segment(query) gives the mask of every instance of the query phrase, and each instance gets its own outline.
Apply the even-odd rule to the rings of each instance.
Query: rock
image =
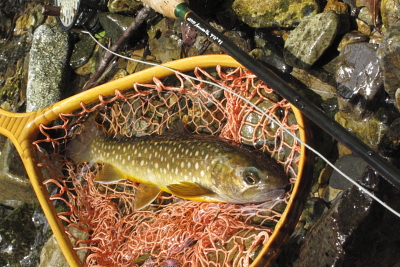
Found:
[[[141,1],[123,0],[109,0],[107,6],[109,11],[114,13],[119,12],[133,12],[137,10],[144,5],[143,4]]]
[[[297,68],[293,68],[292,75],[294,77],[299,80],[303,83],[309,88],[319,95],[324,99],[336,97],[336,87],[322,80],[306,70],[304,70]]]
[[[162,63],[181,58],[182,47],[182,43],[180,38],[178,37],[178,33],[175,26],[176,20],[168,18],[164,18],[160,20],[153,20],[150,27],[148,31],[149,39],[149,47],[152,55],[156,57],[156,59],[162,62]]]
[[[364,21],[357,18],[356,17],[357,29],[358,31],[367,35],[370,35],[372,31],[370,26],[365,22]]]
[[[352,113],[355,119],[359,120],[365,117],[373,115],[370,112],[375,109],[383,98],[384,93],[382,72],[376,54],[377,44],[359,43],[353,43],[345,46],[342,50],[339,59],[338,68],[336,74],[337,88],[339,107],[340,110],[347,113]]]
[[[38,204],[27,204],[25,203],[14,210],[7,216],[0,220],[0,231],[1,235],[0,242],[0,266],[37,266],[39,261],[39,252],[50,233],[49,226],[44,216],[41,212],[40,208]]]
[[[353,134],[373,149],[376,149],[381,139],[386,132],[389,126],[398,115],[394,114],[390,109],[384,108],[380,108],[370,119],[358,120],[353,118],[351,114],[347,114],[343,112],[338,112],[335,116],[335,120],[345,128],[349,130]],[[346,149],[343,145],[339,143],[338,145],[339,149],[339,155],[352,153]]]
[[[99,18],[100,23],[106,32],[106,35],[111,38],[113,42],[115,42],[119,39],[122,34],[129,26],[134,20],[134,18],[112,13],[111,13],[104,12],[100,13]]]
[[[352,154],[348,154],[341,157],[335,162],[335,166],[344,173],[355,181],[363,174],[367,165],[363,160],[357,157]],[[330,179],[329,184],[332,188],[342,190],[346,190],[350,188],[353,184],[345,178],[335,170],[334,170],[332,174]]]
[[[344,3],[337,0],[329,0],[326,5],[323,12],[327,12],[332,11],[336,13],[338,15],[339,19],[339,27],[337,35],[338,34],[342,34],[348,32],[350,25],[349,15],[348,6]]]
[[[388,29],[399,21],[400,15],[400,1],[398,0],[381,0],[381,6],[380,4],[382,21],[385,29]]]
[[[347,44],[363,42],[368,42],[370,38],[369,35],[363,33],[358,31],[353,31],[346,33],[342,38],[342,39],[338,46],[338,51],[341,51]]]
[[[245,23],[254,28],[273,27],[293,27],[299,24],[300,21],[305,17],[317,14],[318,10],[318,6],[317,2],[313,0],[300,1],[288,0],[290,1],[275,0],[266,2],[262,0],[234,0],[232,7],[237,16]]]
[[[284,73],[289,73],[292,69],[292,67],[287,64],[284,60],[283,54],[281,50],[274,44],[266,41],[260,38],[256,37],[255,41],[260,48],[253,49],[249,54],[260,61],[267,63],[269,65],[274,67]]]
[[[379,16],[376,16],[376,21],[374,25],[374,23],[372,17],[373,17],[370,11],[367,7],[363,7],[362,9],[361,7],[359,14],[358,13],[358,18],[363,21],[367,24],[371,26],[378,24],[378,25],[381,24],[380,21]]]
[[[67,267],[69,266],[58,244],[54,235],[52,235],[47,241],[44,246],[40,254],[40,263],[37,267],[54,267],[52,266],[61,267]],[[84,233],[78,230],[74,227],[71,227],[69,232],[80,240],[85,240],[86,236]],[[83,263],[86,255],[87,250],[82,249],[77,251],[78,256]],[[71,242],[75,241],[70,237]]]
[[[343,262],[346,255],[347,248],[353,241],[355,235],[364,229],[363,224],[367,220],[372,221],[371,216],[367,216],[371,213],[373,201],[366,195],[360,191],[355,186],[346,191],[312,228],[306,235],[305,242],[301,248],[299,258],[295,266],[298,267],[331,266],[343,266]]]
[[[378,150],[380,154],[381,154],[385,157],[398,158],[400,157],[400,118],[396,118],[390,126],[387,131],[382,138],[378,146]]]
[[[388,29],[386,33],[383,41],[380,45],[377,51],[379,62],[383,72],[384,78],[384,86],[386,91],[392,99],[395,99],[395,93],[398,88],[400,88],[400,81],[399,77],[400,69],[400,53],[398,52],[400,48],[400,22],[399,22]],[[396,106],[400,109],[400,105]]]
[[[80,41],[75,44],[70,60],[70,65],[72,69],[76,69],[82,66],[88,62],[93,53],[94,48],[96,44],[94,40],[89,36],[88,35],[84,35]]]
[[[25,169],[18,153],[11,141],[4,137],[5,136],[0,136],[1,144],[2,147],[0,157],[0,192],[2,192],[0,195],[0,203],[7,206],[11,207],[16,208],[23,203],[26,202],[32,203],[38,201],[32,187],[29,179],[26,174]]]
[[[34,35],[31,51],[30,52],[27,91],[27,112],[37,110],[48,106],[60,100],[61,96],[61,92],[65,81],[67,70],[67,63],[69,51],[68,35],[56,26],[48,25],[42,25],[37,28]]]
[[[326,13],[322,13],[303,20],[298,27],[291,32],[285,43],[284,50],[284,55],[285,61],[290,65],[302,69],[308,69],[321,57],[324,52],[332,43],[336,35],[338,27],[338,16],[333,12],[328,12]]]

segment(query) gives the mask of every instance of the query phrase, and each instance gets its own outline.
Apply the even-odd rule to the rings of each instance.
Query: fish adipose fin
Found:
[[[184,198],[187,197],[195,197],[214,194],[215,193],[211,190],[206,188],[196,183],[186,182],[181,182],[178,184],[172,184],[167,186],[167,187],[171,192],[173,194]]]
[[[96,176],[94,180],[95,180],[95,182],[103,183],[104,184],[116,182],[121,180],[125,180],[128,178],[110,164],[104,164],[104,166],[101,170]]]
[[[156,199],[160,192],[160,188],[157,186],[153,184],[147,184],[141,183],[138,188],[138,189],[135,200],[134,207],[135,210],[139,210],[145,207],[150,204]]]

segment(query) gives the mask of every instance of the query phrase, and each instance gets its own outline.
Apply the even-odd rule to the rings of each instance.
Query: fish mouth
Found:
[[[243,192],[242,196],[249,201],[246,203],[258,203],[276,199],[283,195],[285,193],[285,189],[284,188],[280,188],[266,191],[261,190],[257,189],[247,189],[247,190]]]

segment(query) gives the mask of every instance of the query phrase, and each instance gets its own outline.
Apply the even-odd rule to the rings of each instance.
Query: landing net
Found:
[[[48,176],[44,181],[57,208],[59,217],[64,224],[66,233],[74,240],[74,249],[86,251],[84,266],[248,266],[258,257],[261,250],[269,240],[290,196],[291,190],[296,179],[297,165],[300,158],[300,147],[295,139],[281,130],[278,125],[236,96],[220,88],[185,78],[179,75],[174,75],[161,79],[155,78],[150,84],[134,84],[132,89],[122,92],[116,90],[114,96],[105,98],[100,95],[98,101],[88,104],[82,104],[82,108],[70,114],[60,114],[60,119],[50,127],[41,126],[42,137],[34,143],[40,155],[40,166]],[[263,203],[245,205],[186,201],[163,192],[149,207],[135,212],[133,206],[137,184],[129,181],[121,181],[110,184],[95,183],[93,179],[103,165],[97,164],[73,162],[64,155],[67,142],[80,134],[85,123],[92,118],[109,138],[136,137],[163,133],[180,119],[187,129],[194,134],[214,135],[252,146],[270,155],[283,165],[290,179],[289,191],[280,199]],[[295,117],[288,102],[281,98],[249,72],[242,69],[223,68],[219,66],[213,69],[195,69],[189,74],[201,79],[215,82],[239,94],[284,125],[292,134],[299,135]]]

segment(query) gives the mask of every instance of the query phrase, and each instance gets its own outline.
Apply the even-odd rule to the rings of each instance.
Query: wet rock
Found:
[[[381,0],[381,4],[380,9],[381,7],[381,12],[382,22],[385,28],[388,29],[397,23],[400,17],[400,1],[398,0]]]
[[[371,26],[375,25],[378,24],[378,25],[381,24],[380,21],[379,16],[376,16],[375,19],[375,24],[374,24],[373,20],[373,16],[370,11],[369,8],[365,7],[363,7],[362,9],[361,7],[359,14],[358,13],[358,18],[363,21],[367,24]]]
[[[100,23],[106,32],[106,35],[111,38],[113,42],[116,42],[124,31],[125,31],[134,20],[134,18],[112,13],[111,13],[104,12],[100,13],[99,18]]]
[[[376,149],[381,139],[386,132],[389,126],[398,115],[394,113],[389,109],[385,108],[381,108],[370,118],[362,120],[357,120],[353,118],[351,114],[347,114],[343,112],[338,112],[335,116],[335,120],[345,128],[373,149]],[[351,152],[341,144],[339,142],[338,146],[340,155],[350,154]]]
[[[35,32],[29,59],[30,63],[28,76],[27,93],[27,112],[36,110],[50,105],[60,100],[62,90],[66,76],[67,70],[66,69],[69,51],[68,35],[59,29],[59,27],[50,25],[41,25]]]
[[[400,22],[399,22],[388,29],[386,33],[383,41],[379,47],[377,53],[379,60],[380,65],[382,68],[384,76],[384,85],[386,91],[392,99],[395,99],[395,93],[398,88],[400,88],[400,81],[399,77],[400,69],[400,53],[398,52],[400,48]],[[397,105],[399,109],[400,105]]]
[[[264,0],[234,0],[232,7],[237,16],[245,23],[254,28],[273,27],[293,27],[299,24],[300,21],[305,17],[317,14],[318,10],[318,6],[317,2],[312,0],[300,1],[292,1],[294,0],[285,1],[279,0],[269,1],[267,5]]]
[[[326,5],[323,12],[327,12],[332,11],[334,12],[338,15],[339,19],[339,24],[338,33],[336,34],[341,34],[345,33],[349,30],[350,26],[349,15],[348,6],[344,3],[337,0],[329,0]]]
[[[364,21],[357,18],[356,17],[357,29],[358,31],[367,35],[370,35],[372,31],[370,26],[365,22]]]
[[[341,51],[347,44],[363,42],[368,42],[370,38],[369,35],[363,33],[358,31],[353,31],[346,33],[342,38],[342,39],[338,46],[338,51]]]
[[[182,42],[178,34],[174,19],[164,18],[160,20],[153,20],[150,29],[148,30],[149,40],[149,47],[152,55],[156,57],[156,59],[164,63],[172,60],[181,58],[182,46]]]
[[[0,157],[0,192],[2,192],[0,195],[0,203],[10,207],[16,208],[24,202],[29,202],[31,203],[36,201],[36,196],[33,190],[29,179],[26,174],[25,169],[18,153],[11,141],[4,137],[5,136],[0,136],[0,142],[2,146]]]
[[[336,35],[338,27],[338,16],[333,12],[328,12],[326,13],[322,13],[303,20],[298,27],[291,32],[285,43],[284,50],[284,55],[285,61],[290,65],[302,69],[308,69],[320,58],[325,51],[332,43]]]
[[[400,118],[396,118],[390,126],[385,134],[382,138],[378,146],[378,150],[384,157],[399,158],[400,156]]]
[[[352,154],[348,154],[341,157],[335,162],[335,166],[344,173],[355,181],[363,174],[367,165],[363,160],[357,157]],[[335,170],[334,170],[330,179],[329,184],[332,188],[343,190],[349,189],[353,184],[345,178]]]
[[[40,208],[38,204],[23,204],[13,211],[7,216],[0,221],[0,266],[37,266],[39,261],[39,253],[45,241],[49,236],[50,232],[49,226],[44,216],[41,212]]]
[[[40,254],[40,263],[37,267],[51,267],[55,266],[60,267],[67,267],[69,266],[58,244],[54,235],[52,235],[47,241],[44,246]],[[70,233],[76,237],[80,240],[86,240],[86,235],[82,232],[73,227],[70,229]],[[83,249],[77,251],[77,254],[83,263],[86,256],[87,250]],[[71,242],[74,242],[71,237]]]
[[[292,75],[294,77],[299,80],[309,88],[319,95],[324,99],[336,97],[336,87],[322,80],[306,70],[304,70],[297,68],[293,68]]]
[[[114,13],[119,12],[133,12],[137,10],[143,6],[143,4],[141,1],[123,0],[112,0],[108,1],[108,9],[109,11]]]
[[[370,111],[377,107],[384,94],[382,71],[376,55],[377,44],[359,43],[355,43],[353,44],[349,44],[344,47],[340,54],[338,68],[336,74],[336,80],[338,84],[337,89],[339,105],[339,109],[344,112],[353,114],[355,119],[362,119],[363,117],[372,116]]]
[[[0,38],[6,38],[10,31],[11,31],[12,25],[12,20],[1,8],[0,10]]]
[[[353,187],[344,193],[335,203],[328,212],[324,214],[321,218],[306,235],[305,242],[301,248],[299,259],[295,265],[296,267],[327,266],[343,266],[346,253],[346,249],[352,242],[357,231],[363,227],[360,226],[372,216],[368,216],[371,211],[373,202],[369,197],[354,187]]]
[[[93,49],[94,49],[96,43],[95,42],[90,36],[86,35],[84,35],[80,41],[75,44],[70,60],[70,65],[72,69],[76,69],[82,66],[88,62],[93,53]]]

